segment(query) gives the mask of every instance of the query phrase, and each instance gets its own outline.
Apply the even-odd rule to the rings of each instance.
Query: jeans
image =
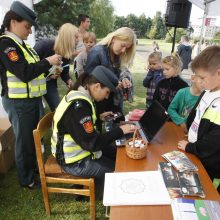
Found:
[[[66,172],[75,176],[86,177],[94,177],[95,179],[99,179],[103,180],[104,178],[105,173],[112,172],[114,171],[115,165],[116,149],[115,145],[110,145],[104,148],[106,149],[102,151],[103,155],[101,158],[97,159],[92,159],[92,156],[87,157],[77,162],[70,164],[62,165],[63,170]]]
[[[47,92],[44,96],[45,99],[48,104],[49,107],[51,111],[55,111],[55,110],[60,102],[60,99],[58,91],[56,82],[55,82],[52,80],[48,81],[47,82]],[[40,106],[41,115],[44,115],[44,109],[42,103]]]
[[[30,185],[34,180],[34,170],[36,170],[37,166],[36,158],[34,141],[33,136],[33,131],[37,126],[40,117],[39,108],[41,100],[41,97],[37,98],[25,99],[13,99],[2,97],[2,103],[5,110],[8,113],[9,119],[12,125],[16,140],[15,147],[15,158],[17,170],[18,174],[19,182],[22,186]]]

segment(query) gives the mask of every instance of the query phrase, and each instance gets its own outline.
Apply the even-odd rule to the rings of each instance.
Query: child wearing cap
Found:
[[[188,137],[188,141],[182,140],[178,142],[178,148],[185,151],[189,153],[195,154],[201,161],[203,165],[208,173],[211,179],[220,178],[220,112],[220,46],[212,46],[207,48],[198,55],[192,62],[191,66],[193,70],[203,86],[207,90],[203,94],[200,100],[190,114],[188,118],[189,119],[187,124],[189,129]]]
[[[64,97],[57,108],[54,116],[53,125],[53,133],[51,141],[53,154],[56,158],[58,162],[67,173],[77,176],[89,177],[93,177],[97,179],[103,179],[106,172],[113,172],[114,170],[116,149],[112,142],[120,137],[124,134],[130,133],[134,131],[136,127],[126,124],[112,130],[112,131],[102,134],[97,131],[95,126],[97,118],[95,108],[93,101],[94,100],[98,102],[108,98],[110,91],[115,92],[119,81],[112,71],[103,66],[98,66],[89,74],[83,74],[78,78],[71,91],[66,95]],[[100,119],[104,120],[107,115],[114,114],[111,112],[106,112],[100,115]],[[60,138],[57,140],[57,133]],[[74,146],[73,149],[69,147]]]

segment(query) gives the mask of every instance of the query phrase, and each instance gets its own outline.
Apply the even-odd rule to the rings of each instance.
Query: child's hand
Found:
[[[186,145],[190,142],[183,140],[182,140],[178,142],[178,148],[184,151],[185,151]]]
[[[121,81],[122,83],[122,87],[125,88],[130,88],[132,85],[130,81],[131,80],[129,80],[126,78],[125,78]]]
[[[187,128],[185,123],[183,123],[179,125],[181,126],[179,127],[182,127],[184,131],[185,134],[189,133],[188,132]]]
[[[101,121],[105,121],[105,117],[109,115],[113,115],[115,114],[111,111],[107,112],[105,112],[101,114],[100,115],[100,119]]]

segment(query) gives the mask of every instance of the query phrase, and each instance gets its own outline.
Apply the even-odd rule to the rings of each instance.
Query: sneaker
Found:
[[[22,187],[26,187],[31,190],[38,189],[42,188],[41,187],[41,183],[38,181],[34,181],[34,182],[28,185],[22,185]]]

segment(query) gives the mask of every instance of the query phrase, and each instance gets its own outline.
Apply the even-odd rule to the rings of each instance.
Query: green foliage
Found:
[[[113,31],[114,17],[113,15],[114,9],[111,2],[108,0],[95,0],[91,5],[90,15],[92,22],[92,30],[96,35],[99,38],[101,38],[105,36],[110,32]]]
[[[212,41],[214,44],[218,44],[219,46],[220,42],[220,32],[217,32],[214,36],[212,40]]]
[[[34,6],[34,8],[37,14],[38,22],[38,31],[41,32],[47,36],[51,34],[54,34],[59,27],[63,24],[68,22],[74,24],[78,27],[77,20],[79,13],[88,14],[90,13],[90,6],[93,1],[94,3],[94,0],[82,0],[84,1],[78,0],[43,0]]]
[[[145,14],[143,14],[138,17],[137,16],[133,14],[129,14],[127,17],[121,16],[115,16],[115,18],[114,29],[118,29],[118,28],[126,26],[131,28],[135,31],[138,38],[143,37],[145,37],[146,34],[150,29],[152,22],[151,23],[151,18],[146,18]]]
[[[182,28],[177,28],[176,34],[176,38],[175,42],[180,42],[181,36],[186,35],[187,35],[187,30]],[[166,34],[166,42],[172,43],[170,42],[172,42],[172,38],[174,34],[174,28],[168,28],[169,33]]]
[[[161,12],[156,12],[156,16],[154,18],[152,22],[152,26],[150,30],[148,38],[149,37],[151,39],[164,39],[166,34],[166,29],[163,18],[161,16]]]

